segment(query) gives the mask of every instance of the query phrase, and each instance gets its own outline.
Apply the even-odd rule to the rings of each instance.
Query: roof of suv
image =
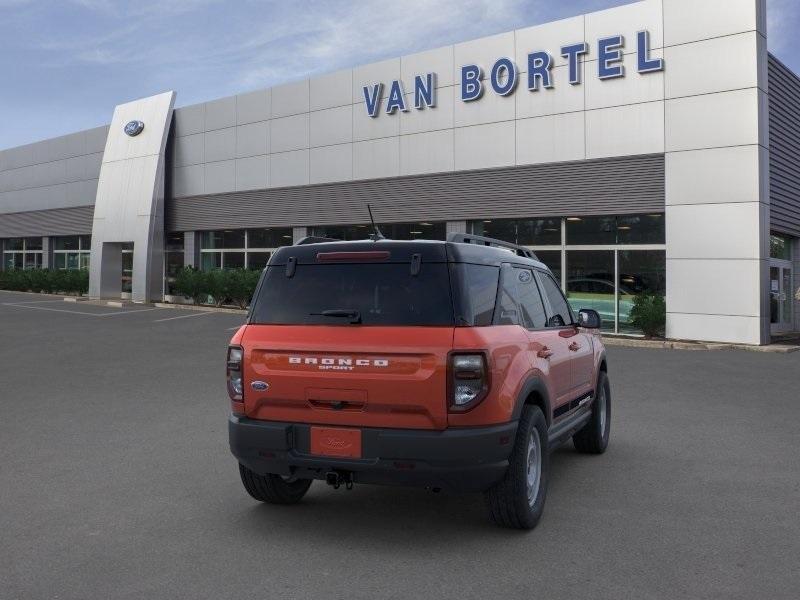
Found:
[[[445,262],[478,264],[500,266],[503,262],[533,267],[542,270],[548,270],[547,266],[538,260],[517,254],[511,247],[500,247],[457,241],[451,237],[448,241],[432,240],[415,240],[407,241],[383,239],[375,241],[371,240],[353,241],[323,241],[309,240],[305,243],[279,248],[269,261],[269,265],[284,265],[293,257],[298,264],[318,264],[320,254],[329,254],[328,260],[337,263],[337,259],[351,261],[357,257],[346,257],[341,253],[377,252],[388,253],[383,262],[405,263],[410,262],[414,254],[419,254],[422,262]],[[484,240],[487,238],[474,238]]]

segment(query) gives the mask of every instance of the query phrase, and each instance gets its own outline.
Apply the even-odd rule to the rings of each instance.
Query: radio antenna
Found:
[[[372,241],[376,241],[385,239],[379,228],[376,224],[373,216],[370,204],[368,202],[367,207],[368,211],[373,230],[373,233],[369,236]]]

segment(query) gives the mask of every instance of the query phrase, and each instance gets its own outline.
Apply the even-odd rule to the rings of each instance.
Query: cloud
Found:
[[[789,53],[794,43],[794,33],[800,20],[798,16],[799,11],[796,0],[768,0],[767,24],[768,32],[768,44],[772,52],[779,56]]]

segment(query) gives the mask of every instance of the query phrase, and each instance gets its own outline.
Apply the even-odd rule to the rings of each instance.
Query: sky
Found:
[[[629,0],[402,0],[392,3],[369,0],[205,0],[0,0],[0,148],[11,147],[109,123],[115,105],[171,89],[176,91],[178,107],[372,62],[624,4]],[[800,47],[793,42],[793,34],[800,26],[799,0],[768,0],[769,49],[796,71],[800,73]]]

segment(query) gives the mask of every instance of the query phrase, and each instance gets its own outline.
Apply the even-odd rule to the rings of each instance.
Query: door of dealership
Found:
[[[792,312],[793,302],[793,287],[792,266],[791,262],[773,259],[770,265],[770,300],[771,330],[773,334],[791,331],[793,327],[793,316]]]

